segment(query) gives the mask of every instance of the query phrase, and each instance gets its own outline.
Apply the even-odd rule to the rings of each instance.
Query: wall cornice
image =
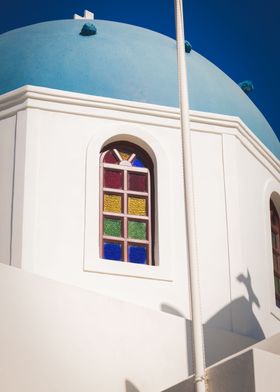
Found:
[[[100,118],[117,121],[124,121],[128,122],[176,129],[180,128],[180,117],[178,108],[163,106],[152,104],[128,101],[116,99],[58,90],[47,88],[27,85],[2,95],[0,95],[0,119],[6,118],[16,114],[18,111],[28,109],[37,109],[64,113],[68,114]],[[238,138],[245,148],[249,150],[254,156],[266,166],[269,162],[277,172],[280,173],[280,162],[274,155],[254,134],[242,121],[239,117],[219,114],[195,111],[191,110],[190,116],[192,131],[221,134],[230,134]]]

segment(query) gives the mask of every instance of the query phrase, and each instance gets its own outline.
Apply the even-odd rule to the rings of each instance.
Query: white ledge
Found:
[[[0,119],[8,117],[15,114],[20,110],[31,108],[71,114],[112,119],[118,121],[122,121],[121,113],[129,114],[125,121],[169,128],[180,129],[180,115],[179,108],[153,104],[97,96],[48,88],[26,85],[10,92],[0,95]],[[222,134],[228,133],[235,136],[245,145],[244,140],[246,140],[246,147],[250,146],[250,150],[256,157],[256,153],[260,154],[280,173],[280,162],[277,158],[258,138],[244,123],[240,118],[236,116],[224,115],[213,113],[190,110],[190,118],[192,131],[207,132]],[[203,124],[209,125],[213,126],[213,130],[209,129],[205,130]]]

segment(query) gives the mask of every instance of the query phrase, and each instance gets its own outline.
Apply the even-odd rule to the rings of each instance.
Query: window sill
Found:
[[[170,269],[168,271],[161,266],[140,265],[138,264],[104,260],[105,259],[100,259],[97,261],[85,261],[84,270],[85,272],[89,272],[106,274],[133,277],[144,279],[156,280],[163,281],[173,281]]]

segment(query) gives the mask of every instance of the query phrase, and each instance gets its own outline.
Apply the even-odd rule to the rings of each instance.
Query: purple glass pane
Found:
[[[128,189],[133,191],[146,192],[147,192],[147,174],[145,173],[130,173],[132,172],[128,173]]]
[[[114,170],[104,169],[104,185],[102,185],[106,188],[123,189],[123,171],[118,171]]]

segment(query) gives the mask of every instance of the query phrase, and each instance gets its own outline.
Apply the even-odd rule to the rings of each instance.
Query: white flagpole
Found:
[[[190,281],[192,319],[193,339],[193,346],[195,370],[195,388],[196,392],[206,392],[205,377],[204,341],[203,339],[203,327],[202,323],[199,284],[199,280],[196,235],[194,201],[191,140],[189,114],[188,86],[187,81],[185,45],[184,32],[183,9],[182,0],[174,0],[176,21],[177,49],[178,72],[180,105],[181,125],[181,131],[183,154],[184,176],[185,208],[185,216],[187,232]]]

